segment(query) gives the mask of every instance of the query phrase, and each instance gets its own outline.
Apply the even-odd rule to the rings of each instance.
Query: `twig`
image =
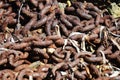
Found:
[[[61,37],[60,29],[59,25],[56,25],[56,31],[57,35]]]
[[[120,35],[112,33],[108,28],[106,28],[109,34],[110,34],[116,37],[120,37]]]
[[[67,45],[68,41],[68,39],[64,39],[64,43],[63,48],[64,50],[66,45]]]
[[[104,52],[100,50],[101,53],[103,58],[103,64],[106,64],[107,62],[107,60],[104,53],[102,53]]]
[[[100,42],[102,39],[102,35],[103,31],[105,28],[105,26],[101,26],[100,31]]]
[[[87,35],[83,36],[81,45],[81,49],[84,51],[86,51],[85,42]]]
[[[80,54],[80,49],[79,49],[77,41],[69,39],[69,40],[76,49],[78,54],[79,52]]]
[[[20,16],[22,8],[24,4],[25,0],[23,0],[19,10],[18,13],[18,19],[17,23],[18,21],[17,26],[18,31],[21,27],[20,20]]]
[[[120,46],[115,40],[111,38],[111,42],[112,41],[114,45],[116,45],[119,50],[120,50]]]

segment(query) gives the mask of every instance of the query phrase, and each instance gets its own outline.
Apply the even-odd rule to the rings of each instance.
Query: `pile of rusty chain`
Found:
[[[115,19],[105,10],[101,10],[96,6],[92,3],[88,2],[72,1],[52,0],[1,0],[0,3],[0,80],[119,80],[120,78],[120,23],[120,19]]]

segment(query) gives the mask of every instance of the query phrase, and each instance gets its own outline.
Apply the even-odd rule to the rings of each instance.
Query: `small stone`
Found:
[[[51,54],[56,50],[53,48],[48,48],[47,51],[47,52]]]

